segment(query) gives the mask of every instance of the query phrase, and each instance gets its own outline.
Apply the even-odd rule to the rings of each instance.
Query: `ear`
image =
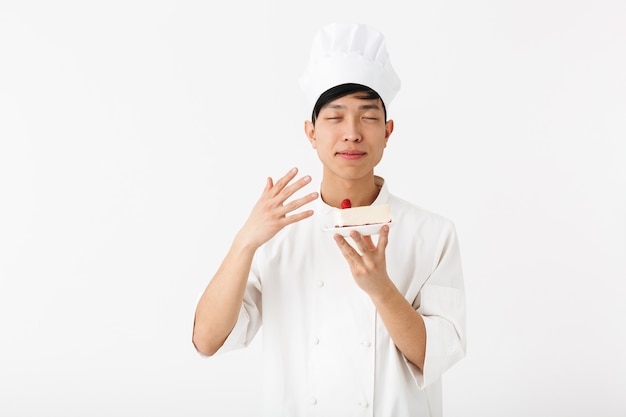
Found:
[[[315,128],[312,122],[307,120],[304,124],[304,130],[307,137],[313,149],[317,149],[316,148]]]
[[[387,143],[394,129],[394,121],[392,120],[388,120],[385,125],[385,148],[387,145]]]

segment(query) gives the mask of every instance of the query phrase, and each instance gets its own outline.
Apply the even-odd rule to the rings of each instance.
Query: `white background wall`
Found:
[[[392,61],[404,84],[391,110],[397,126],[377,173],[387,178],[392,192],[454,220],[460,237],[467,286],[469,355],[444,377],[445,417],[626,416],[626,309],[622,290],[626,274],[626,3],[618,0],[458,1],[413,3],[404,1],[273,1],[215,2],[173,1],[4,1],[0,3],[0,416],[252,416],[260,400],[260,340],[248,349],[206,360],[196,354],[190,340],[195,303],[262,189],[266,176],[278,177],[294,165],[318,178],[319,164],[301,129],[305,113],[296,80],[305,65],[314,31],[333,20],[369,22],[386,34]]]

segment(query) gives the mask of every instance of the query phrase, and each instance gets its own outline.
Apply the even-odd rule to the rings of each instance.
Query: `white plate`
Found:
[[[391,228],[391,221],[386,223],[380,223],[367,225],[357,226],[342,227],[330,228],[323,228],[322,230],[327,232],[338,233],[345,237],[349,237],[350,231],[354,230],[358,231],[362,236],[370,235],[374,235],[379,234],[381,229],[383,225],[387,224]]]

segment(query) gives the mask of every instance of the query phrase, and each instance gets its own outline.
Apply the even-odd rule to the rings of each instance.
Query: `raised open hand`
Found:
[[[249,217],[239,233],[239,237],[249,245],[256,248],[268,241],[283,228],[288,225],[312,216],[314,210],[306,210],[294,213],[294,211],[318,198],[318,193],[314,192],[285,203],[293,194],[311,182],[310,176],[305,176],[290,184],[298,172],[297,168],[293,168],[275,183],[268,176],[266,184],[261,196],[253,208]]]

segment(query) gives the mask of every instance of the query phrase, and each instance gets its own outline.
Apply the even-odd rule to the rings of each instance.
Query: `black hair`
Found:
[[[314,124],[323,106],[336,99],[342,97],[352,94],[361,92],[365,94],[363,98],[366,99],[380,99],[382,103],[384,112],[384,120],[387,121],[387,114],[384,102],[378,93],[372,89],[364,85],[352,83],[347,83],[345,84],[341,84],[331,88],[322,93],[315,104],[312,113],[312,122]]]

